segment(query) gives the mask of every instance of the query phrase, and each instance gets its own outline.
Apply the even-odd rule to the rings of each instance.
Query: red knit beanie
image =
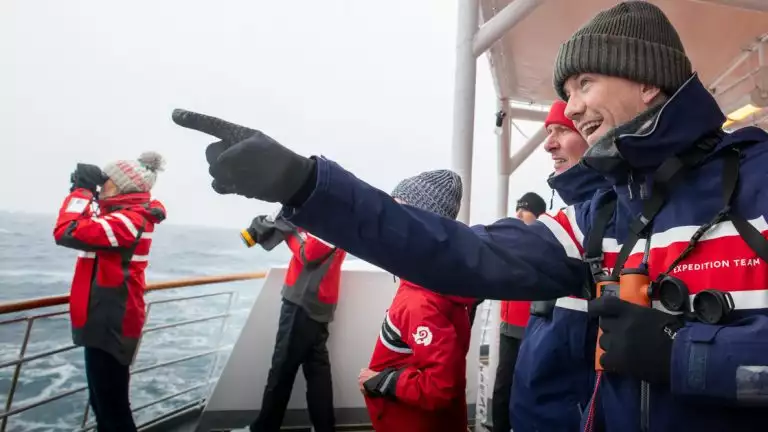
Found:
[[[579,132],[572,121],[566,117],[565,112],[566,107],[567,103],[561,100],[556,100],[553,104],[544,123],[545,128],[552,124],[556,124],[564,126],[578,133]]]

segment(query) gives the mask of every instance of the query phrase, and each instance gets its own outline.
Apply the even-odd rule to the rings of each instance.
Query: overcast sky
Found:
[[[179,128],[169,120],[172,109],[178,107],[199,111],[258,128],[303,155],[322,154],[387,192],[401,179],[425,170],[450,167],[456,13],[456,1],[440,0],[250,0],[178,0],[118,2],[94,0],[15,0],[0,2],[0,143],[3,152],[0,179],[0,210],[54,213],[69,189],[69,175],[78,161],[102,165],[114,159],[135,158],[143,151],[156,150],[167,158],[167,166],[152,193],[167,206],[170,223],[239,227],[258,214],[274,210],[275,206],[239,197],[216,195],[211,189],[204,152],[208,137]],[[472,223],[487,223],[494,220],[496,194],[495,94],[486,56],[479,58],[472,208]],[[540,148],[511,178],[510,203],[527,190],[536,191],[548,200],[550,191],[544,180],[552,168],[549,156]],[[532,134],[538,125],[520,122],[525,134]],[[525,138],[513,133],[513,153]]]

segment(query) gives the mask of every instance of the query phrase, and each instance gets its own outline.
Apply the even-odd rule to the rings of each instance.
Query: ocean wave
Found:
[[[21,284],[47,284],[59,282],[70,283],[72,279],[73,274],[72,270],[66,271],[55,271],[36,269],[29,269],[18,268],[14,269],[0,269],[0,278],[5,286],[6,283]],[[8,280],[4,280],[6,277]]]

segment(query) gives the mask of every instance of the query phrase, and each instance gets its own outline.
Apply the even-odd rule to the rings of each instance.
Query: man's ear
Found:
[[[641,84],[640,91],[641,97],[644,104],[649,106],[659,102],[663,102],[666,98],[659,87],[654,86],[646,84]]]

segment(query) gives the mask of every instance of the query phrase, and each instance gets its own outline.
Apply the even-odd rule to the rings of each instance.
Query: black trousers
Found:
[[[129,393],[129,386],[130,378],[129,367],[118,362],[116,358],[105,351],[95,348],[85,347],[85,368],[91,408],[97,423],[97,432],[133,432],[137,431],[133,418],[130,406]]]
[[[274,352],[259,416],[250,426],[252,432],[276,432],[280,430],[298,370],[301,365],[305,377],[307,392],[306,396],[310,419],[316,432],[333,432],[335,423],[331,371],[328,351],[326,345],[328,337],[328,324],[315,321],[309,317],[303,309],[293,303],[283,300]]]
[[[510,401],[511,391],[515,366],[522,340],[517,338],[500,334],[499,358],[494,385],[492,403],[492,410],[493,432],[509,432],[511,428],[510,421]]]

